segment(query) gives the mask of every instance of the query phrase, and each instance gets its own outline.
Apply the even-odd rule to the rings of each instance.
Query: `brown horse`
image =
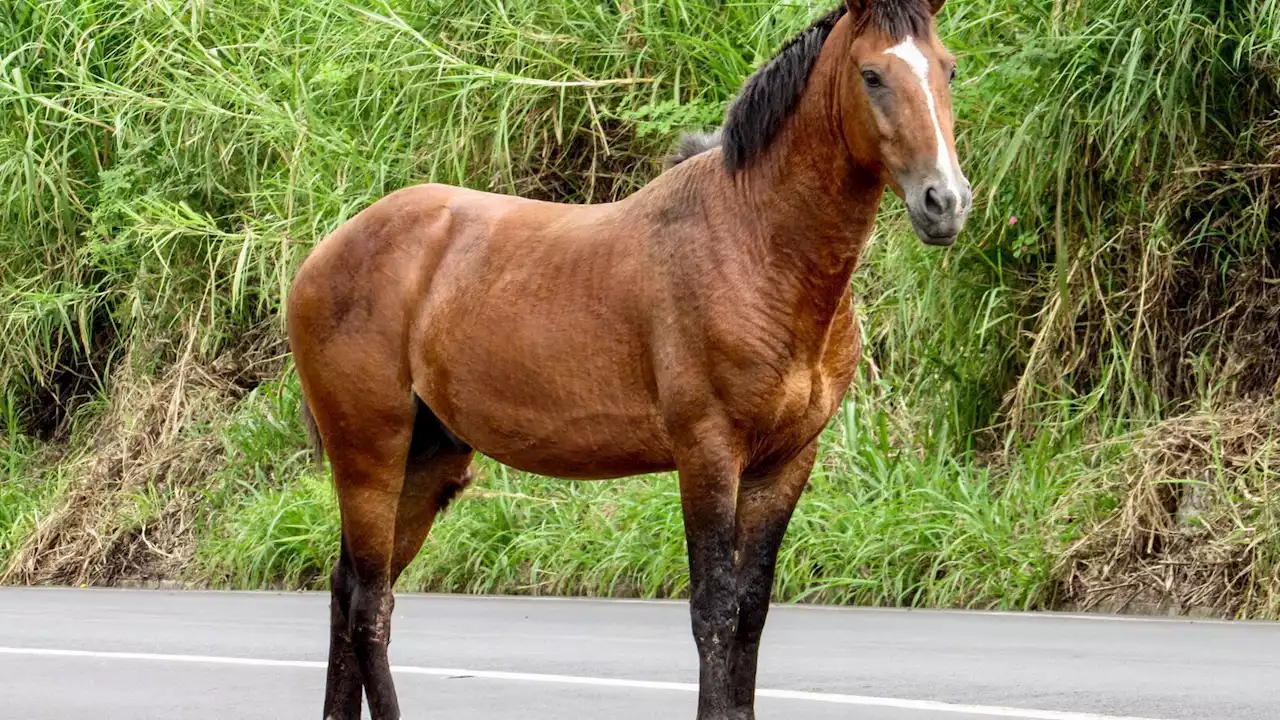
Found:
[[[692,628],[700,660],[699,720],[752,719],[757,658],[780,542],[815,461],[817,439],[850,386],[861,350],[849,283],[887,185],[904,198],[919,238],[931,245],[950,245],[962,227],[972,196],[956,161],[949,86],[956,65],[936,36],[932,18],[945,0],[850,0],[800,34],[748,81],[727,115],[721,134],[624,201],[583,206],[546,203],[433,184],[391,193],[344,224],[313,251],[296,276],[288,307],[289,336],[315,437],[330,459],[342,514],[342,550],[332,576],[331,643],[324,715],[339,720],[359,718],[362,685],[375,720],[400,714],[387,658],[394,581],[420,548],[437,514],[469,481],[473,451],[534,474],[595,480],[677,469],[690,563]]]

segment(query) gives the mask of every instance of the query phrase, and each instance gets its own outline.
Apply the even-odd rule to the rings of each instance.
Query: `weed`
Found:
[[[336,536],[332,495],[304,457],[295,383],[283,374],[280,309],[300,258],[333,228],[391,189],[429,180],[569,202],[614,200],[645,183],[681,125],[711,125],[749,72],[831,2],[668,0],[405,0],[194,3],[0,0],[0,379],[6,411],[0,494],[0,554],[13,581],[111,582],[131,574],[172,574],[228,586],[323,584]],[[854,284],[866,348],[860,384],[822,440],[821,465],[798,511],[778,569],[782,596],[815,601],[1022,608],[1103,601],[1098,590],[1135,569],[1169,568],[1197,547],[1227,560],[1179,576],[1178,603],[1209,603],[1225,613],[1275,614],[1275,508],[1268,491],[1269,450],[1280,430],[1262,417],[1280,376],[1276,189],[1280,163],[1280,10],[1274,0],[949,1],[940,28],[963,65],[956,92],[960,153],[978,202],[962,243],[944,255],[913,241],[892,198]],[[596,485],[542,480],[483,463],[484,481],[441,521],[402,586],[460,591],[669,595],[685,593],[681,527],[670,476]],[[1196,511],[1179,513],[1173,488],[1202,487]]]

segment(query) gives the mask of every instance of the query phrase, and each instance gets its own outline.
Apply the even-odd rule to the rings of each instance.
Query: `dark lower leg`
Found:
[[[388,489],[373,489],[370,481],[362,488],[342,485],[343,473],[338,469],[338,487],[343,519],[343,530],[354,581],[348,615],[352,646],[373,720],[395,720],[400,716],[387,653],[390,637],[393,600],[390,578],[391,563],[394,551],[395,522],[401,482],[387,483]]]
[[[807,482],[816,453],[812,446],[781,470],[755,484],[745,485],[740,492],[736,509],[735,550],[737,569],[738,619],[731,662],[731,685],[736,720],[753,720],[759,647],[769,608],[778,552],[795,506]]]
[[[344,541],[338,561],[331,576],[331,636],[324,707],[324,720],[359,720],[361,709],[361,694],[362,684],[350,633],[350,608],[354,579]]]
[[[703,555],[704,568],[699,579],[692,581],[690,606],[693,632],[700,660],[698,719],[703,720],[726,717],[732,704],[729,696],[730,680],[730,660],[736,627],[737,611],[731,564],[708,556],[719,555],[716,549],[704,547],[698,549]],[[724,553],[724,559],[729,560],[729,553]]]
[[[400,715],[387,652],[391,629],[390,625],[394,601],[388,577],[385,573],[360,577],[352,598],[351,619],[351,634],[356,660],[364,684],[371,717],[375,720],[397,720]]]
[[[352,554],[355,584],[349,613],[352,645],[373,720],[394,720],[400,716],[388,655],[391,633],[390,623],[394,605],[393,584],[405,567],[417,553],[428,533],[436,515],[469,479],[470,454],[445,453],[440,455],[409,457],[400,489],[394,493],[352,493],[344,506],[344,521],[350,531],[361,538],[360,551]]]
[[[681,467],[681,489],[689,557],[691,586],[690,607],[693,633],[700,660],[698,720],[723,720],[732,717],[733,703],[730,691],[730,665],[738,615],[736,578],[733,561],[734,496],[738,479],[727,473],[719,474]]]
[[[739,612],[731,662],[731,683],[734,705],[738,712],[740,720],[748,720],[754,717],[754,704],[759,646],[769,607],[778,547],[786,528],[785,522],[774,527],[762,528],[751,544],[756,546],[741,553],[738,580],[738,594]]]

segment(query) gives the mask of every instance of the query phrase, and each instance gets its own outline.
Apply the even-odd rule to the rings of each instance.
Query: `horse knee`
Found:
[[[358,583],[352,596],[350,616],[352,639],[358,649],[370,649],[370,646],[387,646],[390,640],[390,623],[394,602],[394,597],[389,587],[383,586],[368,587],[365,583]]]
[[[738,636],[741,640],[756,641],[760,639],[768,614],[771,595],[772,579],[760,573],[744,573],[740,579],[741,585],[738,598]]]
[[[736,635],[738,622],[738,606],[732,593],[704,593],[699,597],[691,601],[691,617],[695,642],[703,655],[713,657],[727,653]]]

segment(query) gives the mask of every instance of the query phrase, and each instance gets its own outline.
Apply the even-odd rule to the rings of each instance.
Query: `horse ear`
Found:
[[[930,0],[930,9],[933,15],[937,15],[941,10],[945,4],[947,0]]]
[[[865,14],[869,0],[845,0],[845,5],[849,13],[855,17],[860,17]],[[931,0],[932,3],[937,0]]]

